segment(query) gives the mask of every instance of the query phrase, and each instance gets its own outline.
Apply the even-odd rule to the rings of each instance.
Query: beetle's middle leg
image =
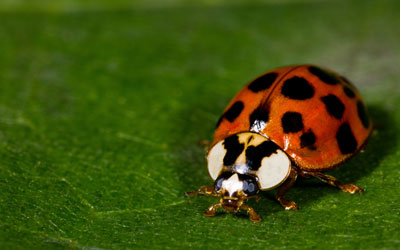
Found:
[[[312,176],[317,178],[324,182],[325,182],[331,185],[339,188],[343,191],[353,194],[357,192],[361,193],[363,190],[363,189],[353,184],[345,184],[337,180],[335,177],[321,173],[322,172],[313,172],[301,171],[300,174],[301,175],[305,177],[307,177]]]
[[[298,207],[294,201],[288,200],[282,196],[292,187],[296,180],[298,175],[297,171],[298,170],[293,167],[292,167],[291,171],[287,180],[282,184],[280,188],[276,194],[276,197],[277,199],[283,207],[287,210],[296,210],[299,208]]]

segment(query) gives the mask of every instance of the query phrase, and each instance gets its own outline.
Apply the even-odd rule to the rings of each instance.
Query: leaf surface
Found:
[[[123,0],[118,0],[113,5],[105,1],[60,1],[57,6],[51,1],[21,1],[17,4],[0,3],[0,154],[0,249],[29,248],[125,249],[130,248],[259,248],[400,248],[400,229],[399,185],[400,73],[400,35],[399,2],[393,1],[259,1],[247,5],[244,1],[210,3],[205,0],[194,5],[184,1],[171,1],[167,4],[138,2],[139,9]],[[329,172],[344,182],[357,184],[366,190],[362,195],[349,195],[316,180],[299,180],[287,196],[299,205],[300,211],[284,211],[274,199],[274,192],[265,192],[258,203],[250,202],[263,219],[261,223],[251,223],[246,215],[219,214],[211,219],[201,213],[216,200],[205,197],[186,198],[184,193],[212,183],[206,171],[205,152],[197,142],[211,138],[216,122],[229,101],[243,85],[260,73],[277,67],[300,63],[311,63],[330,68],[343,74],[353,82],[364,97],[376,128],[363,152],[342,167]]]

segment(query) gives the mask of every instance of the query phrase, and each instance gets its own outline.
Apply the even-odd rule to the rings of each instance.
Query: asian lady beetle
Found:
[[[243,203],[250,198],[259,198],[256,194],[261,190],[268,190],[280,187],[275,197],[285,209],[298,209],[296,203],[283,197],[293,184],[298,176],[308,177],[313,176],[348,193],[362,192],[361,188],[352,184],[343,184],[333,177],[320,172],[335,168],[351,158],[364,146],[372,130],[372,124],[360,95],[355,88],[346,78],[334,72],[312,65],[299,65],[279,68],[261,75],[250,82],[232,100],[218,122],[208,155],[208,171],[211,177],[215,181],[214,186],[203,186],[195,192],[187,192],[188,195],[200,194],[221,197],[220,202],[213,205],[205,211],[205,216],[214,216],[217,208],[222,207],[228,212],[248,211],[251,220],[257,222],[261,220],[254,209]]]

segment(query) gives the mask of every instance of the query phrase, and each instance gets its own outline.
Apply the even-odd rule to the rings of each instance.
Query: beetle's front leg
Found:
[[[298,175],[297,169],[296,169],[293,167],[292,166],[291,172],[288,178],[281,186],[276,195],[277,200],[278,200],[283,207],[287,210],[296,210],[299,208],[298,207],[294,201],[288,200],[282,196],[292,187],[296,180]]]
[[[239,208],[246,211],[249,215],[249,219],[254,222],[260,222],[261,220],[260,216],[257,214],[253,208],[247,205],[243,205]]]
[[[215,191],[214,186],[201,186],[197,191],[191,192],[186,192],[187,197],[188,196],[197,195],[216,196],[221,196],[215,193]]]
[[[356,192],[360,193],[364,190],[363,189],[353,184],[346,184],[342,183],[335,178],[335,177],[321,173],[322,172],[312,172],[302,171],[300,174],[305,177],[312,176],[317,178],[324,182],[325,182],[331,185],[339,188],[343,191],[348,192],[352,194],[356,193]]]
[[[206,210],[204,211],[204,215],[207,216],[214,216],[216,212],[216,209],[222,207],[222,203],[219,203],[215,204],[211,206]]]

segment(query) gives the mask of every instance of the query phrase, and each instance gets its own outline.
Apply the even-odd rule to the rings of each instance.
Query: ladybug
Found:
[[[296,203],[283,197],[299,176],[306,177],[315,177],[350,194],[364,191],[354,184],[343,184],[335,178],[322,172],[339,166],[354,156],[363,148],[372,130],[372,122],[368,114],[361,96],[352,84],[344,77],[330,70],[312,65],[298,65],[275,69],[259,76],[246,85],[232,100],[217,123],[214,135],[214,139],[208,152],[208,172],[214,182],[214,186],[203,186],[195,192],[188,192],[187,196],[199,194],[220,197],[220,202],[209,207],[205,212],[205,216],[214,216],[217,208],[224,208],[226,212],[248,211],[250,220],[257,222],[262,221],[253,208],[245,204],[246,200],[252,198],[259,199],[257,192],[279,188],[275,197],[286,210],[298,209]]]

